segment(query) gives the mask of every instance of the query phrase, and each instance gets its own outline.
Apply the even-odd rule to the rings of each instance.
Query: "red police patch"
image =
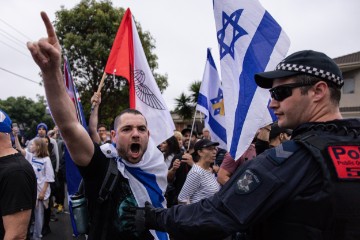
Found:
[[[336,146],[329,146],[327,149],[335,168],[339,179],[350,179],[348,180],[360,179],[360,146],[354,145],[350,145],[346,146],[342,145]]]

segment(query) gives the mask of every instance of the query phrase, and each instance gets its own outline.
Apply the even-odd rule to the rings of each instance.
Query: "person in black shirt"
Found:
[[[30,163],[17,151],[13,148],[10,137],[10,133],[12,132],[10,119],[4,111],[0,110],[0,211],[1,215],[0,220],[0,239],[26,239],[31,213],[35,206],[37,191],[37,185],[34,171]]]

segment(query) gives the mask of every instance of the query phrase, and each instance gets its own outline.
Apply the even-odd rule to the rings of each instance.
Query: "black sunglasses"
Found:
[[[315,83],[291,83],[293,84],[288,84],[280,85],[269,90],[271,97],[277,101],[282,101],[292,95],[292,89],[300,87],[313,85]]]

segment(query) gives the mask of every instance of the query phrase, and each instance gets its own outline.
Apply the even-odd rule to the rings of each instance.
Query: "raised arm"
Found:
[[[73,160],[77,165],[84,166],[89,164],[94,152],[94,147],[90,137],[84,128],[78,121],[76,116],[74,104],[73,103],[67,94],[61,70],[61,48],[54,29],[48,17],[45,12],[41,12],[41,16],[45,25],[47,32],[47,38],[42,38],[37,42],[27,43],[27,46],[34,60],[40,68],[42,72],[46,96],[52,115],[56,124],[59,128]]]
[[[98,119],[98,114],[99,106],[101,102],[101,93],[98,94],[95,92],[91,99],[91,104],[94,105],[94,109],[91,112],[89,120],[89,133],[92,140],[97,143],[100,144],[101,139],[97,131]]]
[[[18,134],[19,132],[18,128],[14,127],[13,129],[13,133],[15,141],[15,146],[18,151],[20,151],[20,152],[24,157],[26,154],[26,153],[25,149],[22,148],[18,138]]]

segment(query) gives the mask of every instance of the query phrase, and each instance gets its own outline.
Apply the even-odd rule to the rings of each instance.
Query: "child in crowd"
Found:
[[[52,165],[50,159],[47,145],[43,139],[39,138],[35,138],[32,142],[31,146],[29,146],[29,152],[23,149],[20,144],[17,137],[17,133],[14,131],[15,139],[16,149],[20,151],[23,156],[31,163],[35,172],[37,180],[37,199],[35,208],[34,213],[35,217],[35,221],[33,235],[33,239],[36,240],[41,239],[42,235],[41,234],[42,229],[44,220],[44,210],[49,207],[49,199],[51,191],[49,184],[54,181],[54,173]]]

